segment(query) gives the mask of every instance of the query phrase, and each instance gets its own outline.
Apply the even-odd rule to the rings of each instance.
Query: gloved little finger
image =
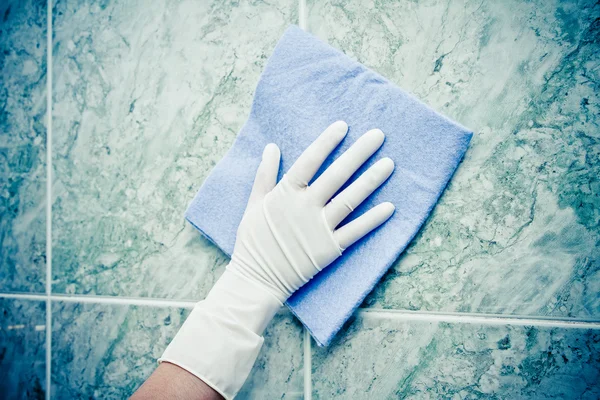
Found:
[[[344,250],[366,235],[389,219],[394,212],[395,208],[393,204],[388,202],[384,202],[372,208],[359,217],[340,228],[334,231],[334,237],[341,248]]]

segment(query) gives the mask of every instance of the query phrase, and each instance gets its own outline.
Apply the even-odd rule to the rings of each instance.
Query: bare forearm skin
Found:
[[[157,368],[139,389],[131,396],[130,400],[161,400],[165,399],[182,400],[222,400],[223,397],[200,379],[183,369],[167,362],[163,362]]]

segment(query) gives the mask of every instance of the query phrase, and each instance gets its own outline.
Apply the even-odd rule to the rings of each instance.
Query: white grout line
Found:
[[[13,299],[32,300],[45,301],[48,299],[48,295],[44,294],[28,294],[6,293],[0,293],[0,298]]]
[[[47,108],[46,113],[47,117],[46,160],[46,285],[46,361],[46,382],[45,399],[50,400],[51,394],[52,335],[52,308],[51,300],[52,278],[52,168],[52,86],[52,46],[53,42],[52,19],[52,0],[47,0],[47,47],[46,92]]]
[[[179,308],[184,308],[191,309],[197,303],[194,301],[184,301],[164,299],[142,298],[133,298],[110,296],[80,295],[74,295],[54,294],[50,295],[32,294],[10,293],[0,293],[0,298],[44,301],[48,299],[59,302],[98,304],[133,305],[168,308],[168,307]]]
[[[52,329],[51,325],[52,321],[52,312],[51,308],[52,306],[51,301],[49,296],[47,296],[45,301],[46,305],[46,322],[45,326],[46,346],[46,375],[45,400],[51,400],[51,374],[52,352],[51,343],[52,345]]]
[[[51,296],[54,301],[67,302],[101,304],[126,305],[147,306],[165,308],[179,308],[192,309],[197,302],[193,301],[185,301],[162,299],[157,299],[129,298],[109,296],[79,296],[57,295]]]
[[[304,400],[312,400],[312,371],[311,344],[312,340],[308,330],[305,326],[304,329],[303,341],[304,375]]]
[[[358,315],[365,318],[371,317],[405,321],[441,322],[474,324],[497,325],[533,326],[546,327],[568,328],[591,329],[600,329],[600,322],[588,321],[574,319],[572,320],[567,320],[551,317],[539,317],[511,316],[492,314],[456,313],[424,312],[397,310],[375,309],[359,309]]]
[[[298,12],[299,16],[299,27],[304,30],[306,31],[307,29],[307,23],[306,4],[306,0],[299,0]]]
[[[580,328],[587,329],[600,329],[600,321],[589,321],[578,319],[563,319],[556,317],[534,317],[515,315],[489,314],[449,312],[415,311],[384,309],[359,309],[356,315],[367,318],[383,318],[395,320],[437,322],[488,324],[530,325],[550,327]],[[16,293],[0,293],[0,298],[45,301],[49,299],[58,302],[97,304],[130,305],[169,308],[183,308],[190,309],[195,306],[196,301],[188,300],[178,300],[147,298],[134,298],[111,296],[81,295],[51,294],[52,295]],[[305,340],[304,346],[305,354],[310,342]],[[310,334],[305,329],[304,336],[310,338]]]

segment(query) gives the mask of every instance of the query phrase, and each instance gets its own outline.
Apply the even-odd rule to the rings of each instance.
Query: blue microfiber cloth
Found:
[[[237,227],[242,217],[264,146],[272,141],[280,147],[282,155],[281,173],[288,170],[304,149],[330,124],[338,120],[345,120],[350,127],[348,135],[321,171],[366,131],[373,128],[380,128],[386,135],[385,143],[379,151],[356,175],[361,173],[378,159],[387,156],[394,160],[396,167],[390,179],[349,217],[354,218],[380,202],[391,201],[396,207],[395,214],[383,226],[345,251],[342,257],[325,269],[289,299],[287,305],[308,329],[319,346],[327,345],[419,230],[434,206],[466,151],[472,134],[469,130],[437,113],[384,78],[297,27],[292,26],[284,33],[268,62],[256,89],[250,115],[232,147],[207,178],[186,212],[186,219],[229,255],[233,252]]]

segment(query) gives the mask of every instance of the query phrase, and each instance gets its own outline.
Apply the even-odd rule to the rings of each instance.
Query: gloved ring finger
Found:
[[[382,184],[389,178],[394,169],[394,162],[389,158],[383,158],[374,164],[350,185],[335,197],[325,206],[324,213],[329,227],[333,230],[357,207],[377,189]]]

